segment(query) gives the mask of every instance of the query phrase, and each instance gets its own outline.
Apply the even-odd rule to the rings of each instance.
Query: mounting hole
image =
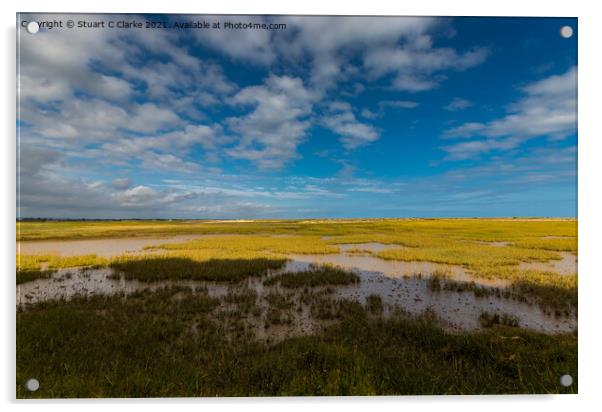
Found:
[[[560,376],[560,384],[565,387],[568,387],[572,385],[573,381],[573,379],[571,375],[567,374]]]
[[[40,27],[38,23],[34,21],[30,22],[29,22],[26,27],[27,32],[31,34],[35,34],[39,31]]]
[[[34,378],[30,378],[32,379],[27,380],[25,384],[25,386],[29,391],[34,392],[38,390],[40,385],[38,380]]]
[[[564,26],[560,29],[560,33],[563,38],[568,38],[572,37],[573,33],[573,29],[569,26]]]

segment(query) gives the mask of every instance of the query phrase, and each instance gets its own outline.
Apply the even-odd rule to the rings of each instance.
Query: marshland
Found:
[[[17,222],[17,397],[98,397],[457,394],[520,393],[572,393],[577,391],[577,221],[573,219],[344,219],[338,220]],[[23,385],[30,377],[40,380],[40,390],[30,393]],[[575,381],[568,389],[560,385],[559,376],[569,373]]]

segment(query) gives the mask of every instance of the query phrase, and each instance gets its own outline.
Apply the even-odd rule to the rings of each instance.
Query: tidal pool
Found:
[[[70,256],[91,254],[95,254],[102,257],[113,257],[128,253],[140,253],[142,252],[149,253],[143,249],[149,246],[156,246],[162,244],[183,242],[196,239],[207,235],[175,235],[177,236],[144,238],[122,238],[67,240],[31,241],[17,242],[17,253],[24,254],[41,254],[56,253],[62,256]]]
[[[535,270],[550,271],[558,273],[562,275],[567,275],[576,274],[578,270],[577,256],[575,254],[568,252],[556,252],[561,256],[561,260],[551,260],[547,262],[521,262],[519,265],[519,269],[524,270],[533,269]]]

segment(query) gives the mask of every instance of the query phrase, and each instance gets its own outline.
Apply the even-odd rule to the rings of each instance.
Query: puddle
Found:
[[[358,285],[337,287],[333,296],[354,300],[364,304],[367,297],[374,294],[379,295],[384,303],[391,308],[398,307],[414,315],[419,315],[430,309],[443,321],[443,326],[450,330],[465,331],[480,329],[479,315],[484,311],[492,313],[509,314],[518,318],[521,327],[547,333],[570,332],[577,326],[576,316],[558,318],[546,314],[539,306],[518,302],[514,300],[492,296],[476,298],[472,292],[431,291],[428,286],[428,275],[420,278],[416,277],[390,276],[376,269],[350,267],[348,262],[346,268],[351,269],[360,276],[361,281]],[[312,264],[327,263],[328,258],[299,260],[289,261],[284,268],[273,273],[308,270]],[[426,269],[425,262],[395,262],[406,263],[405,273],[409,274],[412,268],[420,267]],[[456,271],[461,269],[450,267]],[[415,273],[425,273],[425,271]]]
[[[518,265],[521,270],[534,270],[551,271],[556,272],[562,275],[567,275],[576,274],[578,266],[577,260],[577,256],[569,252],[557,252],[562,258],[559,260],[551,260],[547,262],[522,262]]]
[[[177,243],[213,235],[177,235],[177,236],[150,238],[118,238],[96,239],[74,240],[29,241],[17,242],[17,253],[22,254],[39,254],[56,253],[62,256],[69,256],[91,254],[95,254],[102,257],[111,257],[118,256],[125,253],[139,253],[143,252],[145,247],[158,245],[168,243]]]
[[[39,279],[29,282],[16,285],[17,293],[16,297],[17,305],[30,304],[53,299],[69,299],[77,295],[90,296],[100,294],[116,294],[120,293],[129,294],[145,290],[151,291],[171,286],[206,287],[212,296],[221,296],[227,292],[227,286],[213,282],[187,281],[175,281],[141,282],[136,280],[114,279],[108,277],[114,272],[110,268],[90,269],[77,269],[72,268],[58,270],[48,279]]]
[[[374,242],[366,242],[368,243],[346,244],[338,244],[339,247],[342,253],[349,253],[355,250],[363,251],[367,251],[372,253],[376,253],[384,250],[391,249],[399,249],[404,247],[400,245],[388,245],[380,243]]]
[[[308,263],[323,264],[332,264],[346,269],[364,271],[377,272],[388,277],[397,278],[412,277],[416,275],[420,275],[428,277],[436,272],[444,273],[453,280],[470,282],[472,281],[479,285],[497,287],[504,287],[509,286],[510,282],[503,279],[495,279],[477,278],[473,276],[465,269],[459,266],[441,264],[424,261],[408,261],[386,260],[368,255],[361,255],[343,253],[339,254],[309,255],[290,255],[289,258],[293,260],[286,265],[294,272],[296,263],[303,265]],[[350,247],[357,247],[358,245],[343,244],[338,246],[343,250]],[[381,245],[385,248],[389,245]]]

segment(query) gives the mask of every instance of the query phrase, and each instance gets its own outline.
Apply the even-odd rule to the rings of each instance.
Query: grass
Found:
[[[510,246],[500,247],[471,242],[448,242],[437,245],[391,249],[381,251],[376,255],[382,259],[409,261],[427,261],[437,263],[462,266],[473,271],[479,276],[486,276],[492,273],[491,270],[517,265],[521,262],[536,261],[543,262],[561,258],[556,252],[537,249],[520,248]]]
[[[74,256],[61,256],[57,254],[38,254],[34,255],[18,255],[16,269],[16,284],[20,284],[36,280],[49,278],[59,269],[72,267],[101,266],[106,264],[107,260],[93,254]]]
[[[577,237],[544,238],[540,237],[538,238],[526,238],[511,242],[515,246],[525,248],[538,249],[556,251],[564,251],[573,253],[577,253]]]
[[[22,255],[17,255],[17,270],[25,271],[30,270],[41,270],[43,266],[46,269],[57,269],[73,267],[94,266],[102,266],[106,264],[108,260],[93,254],[70,256],[63,256],[51,253],[49,254]]]
[[[260,220],[249,222],[227,222],[217,223],[202,220],[190,221],[87,221],[17,222],[17,240],[81,239],[87,238],[136,237],[162,236],[184,234],[277,234],[321,236],[329,236],[368,235],[365,241],[343,241],[339,243],[362,243],[372,240],[374,234],[398,235],[421,234],[428,236],[479,241],[515,241],[523,239],[550,236],[577,237],[577,221],[573,219],[348,219],[338,220]]]
[[[18,240],[73,239],[201,234],[209,236],[177,244],[158,245],[139,255],[125,255],[107,259],[94,255],[65,257],[54,254],[20,255],[17,259],[17,284],[49,276],[59,268],[109,266],[116,270],[116,277],[147,282],[178,280],[223,281],[228,291],[221,298],[210,295],[207,289],[174,287],[125,295],[77,297],[67,301],[48,301],[17,308],[17,397],[90,397],[336,395],[576,393],[577,383],[567,389],[559,385],[559,377],[567,373],[577,378],[577,333],[546,335],[521,329],[510,315],[485,312],[474,314],[486,329],[470,333],[450,333],[441,329],[432,313],[416,319],[397,308],[385,307],[380,295],[369,295],[364,304],[336,298],[335,286],[355,283],[360,279],[353,273],[330,266],[266,277],[265,286],[280,285],[260,293],[252,288],[270,270],[281,270],[289,254],[316,254],[339,253],[339,244],[375,242],[399,246],[372,255],[387,259],[428,261],[462,266],[477,277],[507,279],[509,288],[483,287],[476,282],[458,282],[442,271],[427,279],[429,290],[474,293],[475,297],[498,296],[535,304],[556,315],[577,314],[577,274],[564,275],[542,270],[521,270],[520,262],[540,262],[560,258],[559,252],[577,252],[577,220],[571,219],[356,219],[348,220],[305,220],[234,222],[186,221],[46,222],[17,222]],[[300,318],[319,326],[312,335],[293,336]],[[33,376],[42,383],[39,392],[26,392],[24,382]],[[485,242],[507,242],[506,246],[494,246]],[[258,338],[258,330],[269,337],[264,340]],[[359,245],[352,253],[364,254]]]
[[[515,270],[515,275],[509,287],[502,287],[482,286],[473,281],[457,281],[449,278],[447,274],[436,273],[428,278],[427,285],[432,292],[448,291],[457,292],[471,292],[477,297],[484,297],[493,296],[516,300],[527,303],[538,305],[547,312],[560,316],[568,316],[577,311],[578,298],[577,285],[577,275],[559,275],[552,272],[526,271]]]
[[[220,236],[197,239],[185,242],[160,245],[156,247],[147,247],[147,249],[157,249],[187,251],[229,251],[239,253],[255,253],[260,252],[278,254],[284,255],[289,254],[318,254],[339,253],[339,247],[330,245],[319,237],[311,236],[290,236],[284,237],[256,236],[248,235],[246,236]]]
[[[288,288],[294,288],[313,287],[335,285],[345,285],[354,284],[360,281],[359,276],[352,272],[333,266],[320,266],[318,267],[313,267],[306,271],[292,272],[285,273],[268,278],[264,281],[264,285],[269,286],[279,284],[283,287]]]
[[[132,294],[126,300],[121,296],[78,297],[69,301],[53,301],[34,305],[17,313],[17,398],[217,396],[462,394],[553,393],[575,393],[577,389],[577,334],[545,335],[493,323],[491,328],[481,332],[458,334],[447,333],[430,321],[397,316],[386,318],[376,317],[359,304],[346,301],[331,301],[338,310],[330,312],[331,324],[315,335],[288,338],[272,345],[250,339],[248,334],[228,334],[226,328],[236,323],[237,310],[226,323],[214,315],[221,302],[201,290],[195,293],[185,288],[169,288]],[[23,383],[33,376],[42,384],[37,392],[26,392]],[[570,388],[560,387],[559,377],[567,372],[576,379]],[[288,307],[285,298],[270,297],[270,307]],[[229,299],[231,303],[249,300],[235,292]]]
[[[382,299],[380,295],[372,294],[367,297],[366,302],[366,308],[370,313],[375,314],[381,315],[383,313],[384,309]]]
[[[146,257],[112,262],[109,266],[117,271],[112,277],[124,276],[128,280],[136,280],[147,282],[170,280],[193,280],[239,282],[250,277],[260,277],[266,274],[269,269],[275,270],[281,268],[286,261],[282,259],[267,259],[263,258],[249,259],[210,259],[203,262],[185,258],[173,257]]]
[[[479,318],[482,327],[486,328],[490,328],[496,325],[503,325],[513,327],[519,327],[519,319],[514,316],[505,313],[501,314],[496,313],[482,312]]]
[[[32,281],[39,279],[45,279],[50,278],[55,271],[53,270],[18,270],[16,273],[16,284],[20,284]]]

